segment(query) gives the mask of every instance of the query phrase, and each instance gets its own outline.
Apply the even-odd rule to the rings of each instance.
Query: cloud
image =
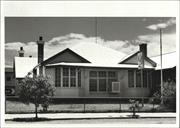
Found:
[[[148,50],[148,55],[150,56],[159,55],[160,53],[160,35],[158,34],[151,34],[149,35],[142,35],[138,36],[138,39],[141,40],[145,40],[149,43],[148,44],[147,46],[149,51]],[[162,52],[165,53],[171,52],[176,50],[176,34],[174,33],[164,33],[162,36]]]
[[[175,24],[176,24],[176,19],[174,18],[170,18],[168,21],[161,23],[150,25],[145,28],[147,28],[151,30],[156,30],[161,28],[165,28],[169,26],[171,26]]]
[[[86,37],[86,36],[82,34],[71,33],[66,35],[52,38],[52,39],[46,42],[45,43],[44,50],[45,58],[48,58],[57,53],[68,47],[71,47],[79,43],[94,42],[98,41],[97,42],[97,43],[102,45],[116,50],[127,54],[133,53],[139,49],[139,44],[143,42],[148,43],[148,55],[150,55],[150,56],[159,54],[159,45],[158,47],[159,41],[159,35],[153,34],[155,35],[141,35],[136,38],[136,39],[128,41],[129,40],[105,40],[99,37]],[[13,60],[14,56],[18,56],[17,52],[21,46],[22,47],[23,47],[25,51],[25,56],[33,55],[31,56],[36,57],[37,57],[37,46],[36,42],[26,42],[28,43],[20,42],[11,42],[5,44],[6,56],[6,61],[8,65],[12,65]],[[175,48],[175,34],[163,34],[163,50],[164,52],[173,51]]]

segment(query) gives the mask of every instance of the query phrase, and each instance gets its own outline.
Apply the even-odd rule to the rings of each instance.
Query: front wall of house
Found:
[[[85,85],[84,89],[85,87],[85,96],[88,97],[134,97],[149,96],[150,92],[150,88],[132,88],[128,87],[128,70],[124,69],[115,70],[107,69],[84,69],[84,75],[85,73],[83,83]],[[116,82],[120,82],[120,91],[119,93],[105,92],[90,92],[89,89],[89,72],[91,71],[117,71],[118,73],[118,81]]]
[[[66,87],[68,88],[62,87],[56,87],[55,92],[54,98],[55,97],[62,97],[60,98],[67,97],[79,97],[83,94],[81,94],[82,91],[81,90],[83,89],[79,88],[70,88]],[[46,67],[45,71],[47,76],[50,78],[50,82],[54,87],[55,85],[55,68],[51,67],[46,68],[48,67]]]
[[[149,96],[150,92],[150,88],[144,88],[128,87],[128,70],[124,69],[108,69],[90,68],[81,68],[81,87],[69,88],[71,87],[56,87],[55,96],[56,97],[134,97]],[[108,91],[104,92],[90,92],[89,89],[89,78],[90,80],[89,72],[92,71],[116,71],[117,73],[117,81],[120,82],[120,92],[118,93],[113,93]],[[55,68],[53,67],[49,67],[47,68],[46,69],[46,75],[47,73],[50,77],[51,82],[55,87]]]

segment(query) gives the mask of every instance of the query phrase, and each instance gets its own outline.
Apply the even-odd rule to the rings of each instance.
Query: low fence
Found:
[[[165,103],[168,107],[164,108],[160,107],[161,101],[161,99],[160,98],[150,97],[95,97],[97,98],[91,97],[85,97],[81,98],[52,98],[50,108],[49,110],[52,112],[128,112],[132,111],[128,108],[132,105],[129,100],[131,99],[132,100],[138,101],[140,109],[135,110],[138,112],[176,112],[176,107],[175,109],[176,103],[176,99],[171,97],[165,97],[163,98]],[[74,105],[78,105],[79,106],[68,108],[70,109],[63,109],[63,111],[61,105]],[[5,99],[9,101],[17,101],[19,100],[18,97],[9,97]],[[54,107],[51,108],[51,105],[52,106]]]

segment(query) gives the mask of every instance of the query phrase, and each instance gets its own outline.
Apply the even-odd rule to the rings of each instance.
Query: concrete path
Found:
[[[48,118],[53,120],[54,118],[54,120],[58,119],[63,120],[63,119],[65,120],[70,119],[68,120],[73,119],[95,119],[99,118],[99,119],[103,118],[101,119],[112,118],[129,118],[129,115],[132,115],[132,113],[52,113],[44,114],[40,113],[42,114],[38,114],[38,117]],[[176,113],[137,113],[137,115],[138,115],[142,118],[174,118],[176,117]],[[14,118],[26,118],[35,117],[35,114],[5,114],[5,119],[8,120],[12,120]]]

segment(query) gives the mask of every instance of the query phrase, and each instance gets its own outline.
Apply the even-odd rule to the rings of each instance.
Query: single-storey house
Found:
[[[150,96],[153,87],[152,82],[152,74],[156,66],[155,62],[147,56],[147,44],[139,44],[140,50],[130,55],[125,54],[107,47],[94,43],[80,43],[72,47],[67,48],[61,51],[55,55],[47,59],[44,59],[44,42],[41,36],[38,42],[37,40],[38,50],[38,58],[28,57],[15,57],[14,63],[15,69],[15,74],[16,78],[23,78],[28,74],[49,76],[51,84],[56,87],[55,93],[55,97],[67,98],[82,97],[145,97]],[[141,60],[141,67],[143,63],[143,69],[139,69],[140,62]]]

